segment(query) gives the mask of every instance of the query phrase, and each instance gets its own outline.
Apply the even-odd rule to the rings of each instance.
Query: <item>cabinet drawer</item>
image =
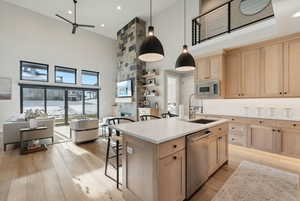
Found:
[[[293,121],[281,120],[277,120],[277,122],[276,127],[283,128],[293,129],[297,129],[300,130],[300,122],[298,121]]]
[[[159,145],[159,157],[162,158],[174,153],[185,148],[185,137],[183,137],[178,139],[170,141],[169,141]]]
[[[257,125],[267,127],[276,127],[276,120],[264,119],[252,119],[250,123],[250,124],[255,125]]]
[[[230,144],[233,144],[241,146],[247,146],[247,137],[246,135],[230,134],[229,136],[229,140],[228,138]]]
[[[247,125],[241,124],[240,124],[233,123],[229,124],[229,134],[243,135],[244,137],[247,133]]]
[[[211,131],[212,135],[216,135],[223,134],[228,132],[228,124],[226,123],[224,124],[222,124],[208,129]]]

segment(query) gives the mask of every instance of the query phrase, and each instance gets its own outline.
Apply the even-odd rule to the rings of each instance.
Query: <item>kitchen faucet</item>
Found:
[[[201,100],[201,105],[200,107],[198,106],[192,106],[192,99],[196,94],[194,93],[190,95],[189,98],[188,113],[188,118],[190,119],[194,118],[196,108],[198,111],[199,109],[200,108],[201,115],[202,114],[204,113],[203,98],[201,97],[200,96]]]

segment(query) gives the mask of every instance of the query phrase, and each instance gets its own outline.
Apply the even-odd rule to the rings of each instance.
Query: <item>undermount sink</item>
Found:
[[[217,121],[218,120],[206,119],[199,119],[191,121],[192,123],[207,124]]]

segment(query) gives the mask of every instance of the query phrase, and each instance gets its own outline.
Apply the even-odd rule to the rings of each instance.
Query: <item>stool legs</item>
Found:
[[[117,149],[116,147],[116,151],[117,157],[116,155],[117,162],[116,160],[117,168],[117,189],[119,189],[119,140],[117,140],[116,143]]]
[[[109,176],[107,174],[107,170],[109,159],[110,144],[110,138],[108,138],[107,147],[106,155],[105,168],[105,176]]]

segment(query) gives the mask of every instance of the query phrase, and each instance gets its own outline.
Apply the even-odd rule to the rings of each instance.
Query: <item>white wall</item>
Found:
[[[174,70],[174,67],[176,60],[180,53],[183,42],[183,0],[178,0],[177,3],[163,11],[154,17],[153,21],[156,36],[160,39],[164,47],[165,53],[165,57],[163,61],[148,65],[148,67],[154,67],[160,69],[160,71],[169,70]],[[274,0],[276,19],[258,24],[242,30],[202,43],[196,47],[191,48],[191,26],[191,19],[199,15],[199,0],[187,0],[187,5],[188,15],[187,19],[188,25],[187,29],[188,43],[190,49],[194,49],[193,53],[194,56],[199,55],[211,54],[214,52],[222,52],[224,47],[236,46],[249,43],[251,38],[242,34],[252,33],[252,38],[257,38],[258,36],[253,34],[253,32],[257,32],[257,29],[261,29],[262,34],[260,40],[268,40],[263,37],[270,37],[267,32],[274,33],[274,24],[281,19],[278,15],[280,9],[277,5],[279,4],[279,0]],[[264,113],[267,118],[269,109],[268,108],[273,107],[277,108],[277,114],[276,118],[284,118],[282,112],[283,108],[292,108],[292,119],[300,119],[300,99],[288,98],[290,99],[242,99],[234,100],[230,99],[208,100],[204,101],[205,112],[213,114],[236,115],[245,115],[244,107],[249,107],[249,116],[256,116],[256,107],[264,107],[266,111]],[[193,91],[193,76],[184,76],[181,80],[181,101],[185,106],[186,113],[187,111],[188,97]],[[162,96],[159,99],[159,103],[162,110],[164,111],[164,98],[163,98],[165,90],[164,81],[161,81],[160,91]],[[192,102],[199,105],[201,102],[196,100]],[[289,0],[291,3],[293,0]]]
[[[20,92],[18,84],[20,81],[19,74],[19,60],[25,60],[49,64],[50,70],[49,74],[50,82],[54,84],[54,65],[58,65],[72,67],[79,69],[91,70],[100,72],[100,85],[102,89],[100,92],[100,116],[111,115],[111,106],[114,99],[116,64],[116,41],[85,30],[79,30],[76,35],[71,35],[71,26],[62,22],[40,15],[29,10],[0,1],[0,77],[7,77],[12,78],[13,83],[12,100],[4,101],[0,101],[0,124],[13,114],[20,112]]]

